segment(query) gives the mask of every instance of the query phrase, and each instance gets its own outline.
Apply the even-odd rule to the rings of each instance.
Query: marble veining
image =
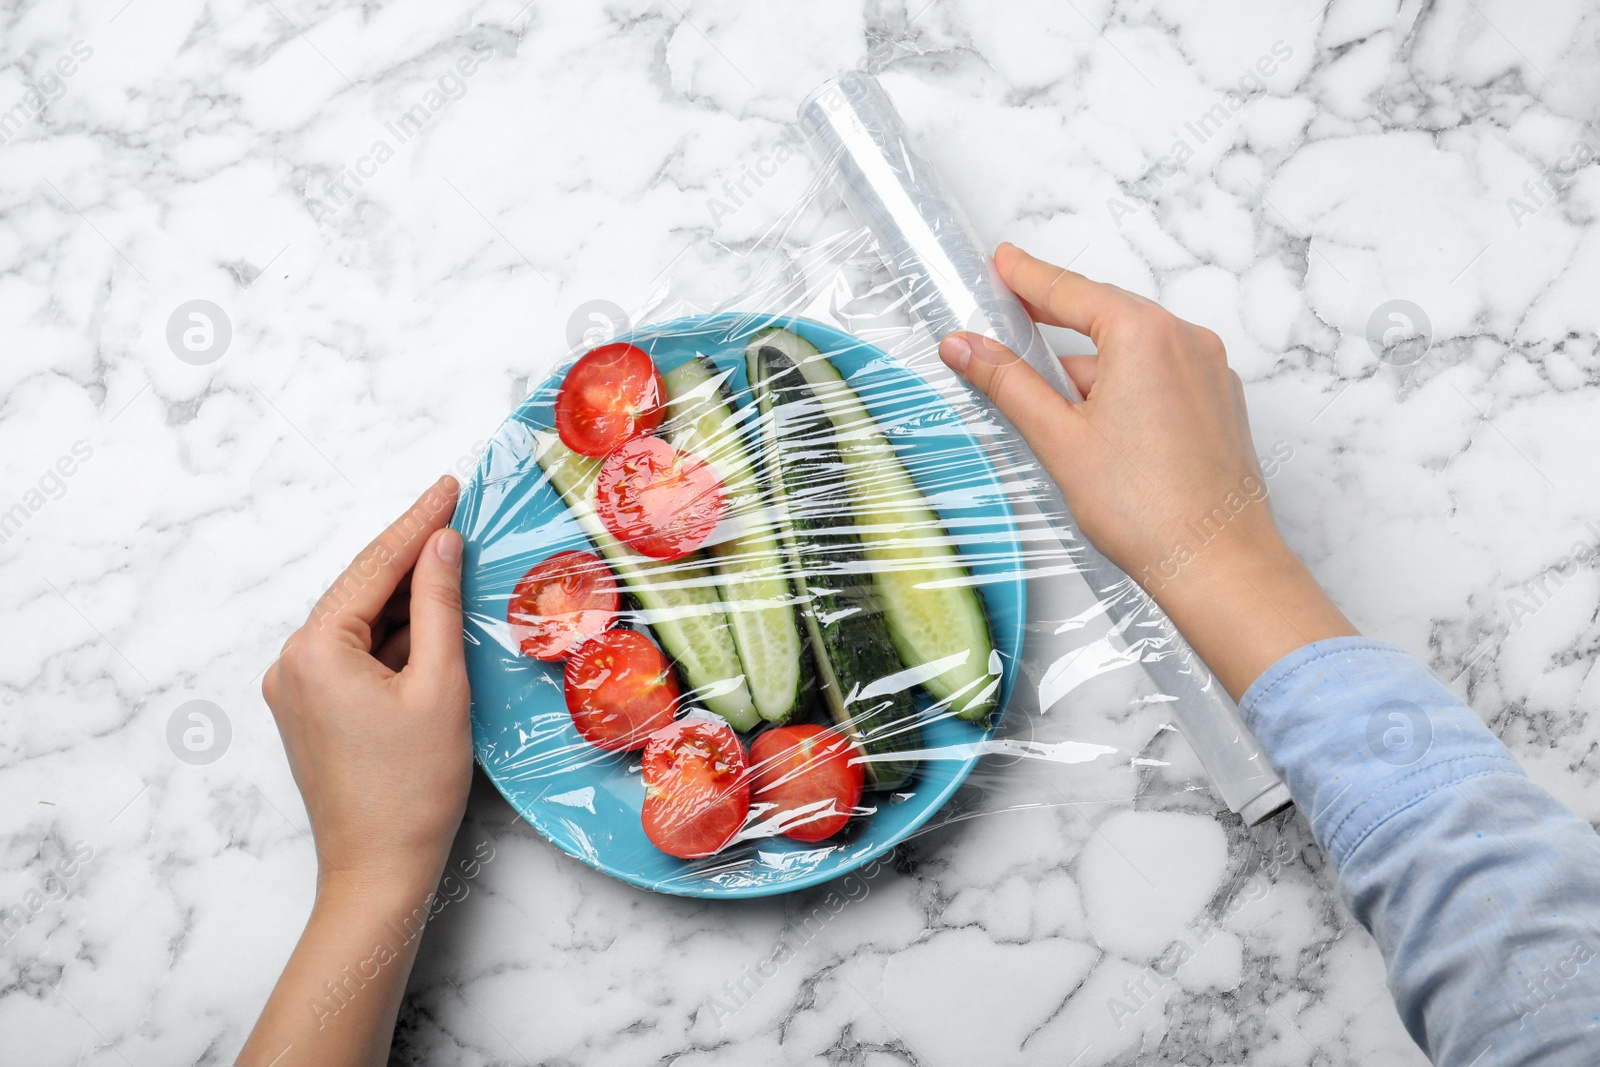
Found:
[[[1585,4],[1490,0],[1213,4],[943,0],[746,4],[728,0],[338,4],[322,0],[38,0],[0,13],[0,585],[9,612],[0,673],[0,1060],[32,1065],[230,1064],[308,911],[314,862],[306,821],[257,685],[279,644],[349,557],[440,470],[465,471],[505,413],[588,328],[657,304],[663,286],[716,288],[815,177],[794,143],[794,106],[817,82],[851,66],[877,72],[980,230],[1153,297],[1221,334],[1247,387],[1258,447],[1289,449],[1271,488],[1280,525],[1361,629],[1415,651],[1495,728],[1535,778],[1592,821],[1600,819],[1599,571],[1593,486],[1600,266],[1600,16]],[[996,761],[940,823],[873,870],[785,899],[720,905],[645,894],[600,876],[547,846],[480,780],[455,857],[485,857],[431,925],[398,1027],[396,1064],[1421,1064],[1384,991],[1378,953],[1333,897],[1328,867],[1296,814],[1250,831],[1225,814],[1155,702],[1124,691],[1120,703],[1079,702],[1037,739],[1105,741],[1138,754],[1134,786],[1061,763]],[[184,744],[189,701],[208,702],[213,762]],[[1390,345],[1389,301],[1414,305]]]

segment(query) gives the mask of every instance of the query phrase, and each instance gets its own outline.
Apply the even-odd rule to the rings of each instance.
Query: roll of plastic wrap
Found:
[[[853,70],[822,84],[800,107],[799,118],[811,148],[855,218],[872,233],[880,253],[920,321],[935,338],[963,329],[983,333],[1009,346],[1068,398],[1082,399],[1022,305],[1004,285],[977,234],[932,167],[914,149],[894,105],[875,77]],[[1152,657],[1142,664],[1172,702],[1173,718],[1203,764],[1223,801],[1252,826],[1290,804],[1287,788],[1272,771],[1234,703],[1144,591],[1073,529],[1061,531],[1063,544],[1080,563],[1080,575],[1114,620],[1136,615],[1155,620],[1177,654]]]
[[[906,292],[920,320],[937,338],[962,329],[983,333],[1010,347],[1065,395],[1082,399],[1019,301],[1002,282],[972,226],[933,168],[914,152],[897,111],[877,80],[863,72],[849,72],[825,84],[802,105],[799,118],[821,163],[838,178],[837,185],[853,214],[874,233],[882,256]]]

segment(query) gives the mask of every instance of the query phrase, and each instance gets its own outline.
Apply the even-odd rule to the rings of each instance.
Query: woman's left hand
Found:
[[[464,545],[459,533],[446,528],[460,487],[446,476],[362,552],[315,606],[309,620],[289,638],[262,684],[309,816],[318,856],[317,895],[311,918],[238,1061],[242,1065],[373,1065],[385,1063],[400,999],[430,906],[466,805],[472,767],[468,688],[463,650],[460,568]]]
[[[408,512],[367,547],[316,604],[308,621],[286,641],[278,660],[266,671],[261,690],[276,719],[293,775],[305,801],[319,855],[319,892],[337,880],[343,888],[432,887],[438,880],[465,807],[472,763],[459,582],[463,543],[460,534],[447,528],[459,487],[448,476],[429,489]]]

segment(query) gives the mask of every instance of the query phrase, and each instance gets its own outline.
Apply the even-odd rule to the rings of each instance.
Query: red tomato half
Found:
[[[629,630],[611,630],[583,644],[568,661],[563,678],[566,703],[578,732],[589,742],[605,750],[630,750],[642,747],[651,734],[671,723],[680,689],[665,655],[643,634]]]
[[[586,640],[608,629],[616,617],[619,600],[616,582],[605,562],[588,552],[568,551],[555,554],[535,566],[519,581],[510,598],[507,615],[513,641],[523,654],[542,661],[562,660]]]
[[[643,774],[646,790],[641,817],[646,835],[663,852],[686,860],[715,854],[731,842],[746,822],[750,808],[750,790],[745,752],[731,726],[703,719],[685,719],[673,723],[649,737],[643,756]]]
[[[664,386],[650,355],[638,347],[620,342],[597,347],[579,358],[563,380],[554,405],[555,426],[561,441],[575,452],[592,457],[605,456],[628,439],[654,430],[662,421]]]
[[[648,436],[630,439],[607,457],[596,479],[597,511],[608,530],[618,539],[642,554],[661,559],[672,559],[696,550],[706,541],[725,511],[723,482],[711,466],[691,454],[681,452],[659,438]]]
[[[756,737],[751,747],[753,803],[774,806],[761,812],[764,820],[781,819],[785,836],[804,842],[818,842],[836,834],[847,824],[863,793],[864,772],[852,743],[839,732],[817,725],[796,725],[768,730]]]

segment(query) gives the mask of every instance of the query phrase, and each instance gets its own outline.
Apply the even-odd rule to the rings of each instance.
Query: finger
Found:
[[[417,560],[412,582],[412,592],[409,659],[402,676],[429,686],[449,684],[464,672],[462,605],[460,589],[460,569],[464,545],[461,535],[453,529],[444,529],[431,536]]]
[[[370,628],[406,575],[415,564],[427,539],[447,523],[452,515],[459,486],[454,478],[446,475],[426,491],[407,512],[364,549],[314,607],[313,618],[336,629],[346,627],[363,641],[370,637]]]
[[[1009,243],[1003,243],[996,251],[995,264],[1007,286],[1025,303],[1037,321],[1074,330],[1093,338],[1104,317],[1134,307],[1134,297],[1117,287],[1093,281],[1081,275],[1036,258]]]
[[[1087,397],[1092,389],[1097,376],[1098,355],[1076,355],[1059,357],[1062,367],[1079,391],[1080,395]]]
[[[947,336],[940,344],[939,353],[945,363],[984,393],[1031,444],[1072,431],[1077,420],[1070,418],[1071,403],[1030,366],[1007,347],[981,334],[962,332]]]

